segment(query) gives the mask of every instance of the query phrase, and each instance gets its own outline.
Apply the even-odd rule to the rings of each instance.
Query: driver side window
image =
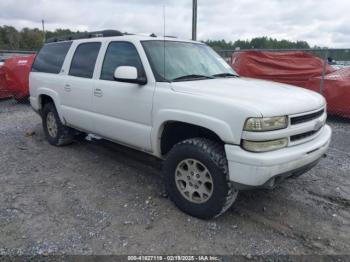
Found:
[[[138,73],[138,77],[144,77],[145,75],[141,60],[137,51],[135,47],[132,43],[126,42],[111,42],[108,47],[105,56],[103,63],[100,79],[105,80],[114,81],[114,72],[117,67],[122,66],[132,66],[137,68]]]

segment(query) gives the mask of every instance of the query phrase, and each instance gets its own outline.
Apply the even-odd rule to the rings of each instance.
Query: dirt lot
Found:
[[[11,101],[1,101],[0,109],[0,254],[209,254],[242,254],[247,256],[259,254],[350,254],[350,121],[329,120],[335,134],[327,157],[314,169],[298,179],[291,179],[272,191],[259,190],[241,193],[235,205],[225,214],[216,220],[204,221],[190,217],[179,211],[162,193],[160,162],[145,154],[104,141],[92,141],[80,140],[70,146],[58,148],[49,145],[44,139],[40,119],[26,104],[17,104]]]

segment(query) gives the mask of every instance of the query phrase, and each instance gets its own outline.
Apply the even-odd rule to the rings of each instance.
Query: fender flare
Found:
[[[151,141],[152,147],[156,156],[161,157],[161,151],[160,146],[161,138],[164,126],[168,122],[180,122],[194,125],[202,127],[210,130],[216,134],[220,139],[226,143],[234,143],[234,138],[233,133],[229,125],[225,122],[221,120],[207,115],[196,113],[180,110],[166,109],[158,112],[154,119],[154,122],[151,134]]]
[[[60,100],[58,93],[51,89],[45,88],[38,88],[37,91],[37,97],[38,97],[37,101],[38,105],[38,109],[41,110],[41,97],[42,95],[46,95],[50,97],[53,101],[56,108],[58,114],[62,123],[65,123],[60,105],[61,105]]]

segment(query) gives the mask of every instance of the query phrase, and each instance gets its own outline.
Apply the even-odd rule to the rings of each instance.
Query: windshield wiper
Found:
[[[239,76],[231,73],[220,73],[218,74],[214,74],[213,77],[237,77]]]
[[[206,79],[211,79],[215,78],[213,76],[201,75],[194,74],[191,74],[182,76],[172,79],[172,81],[176,82],[177,81],[185,80],[189,80]]]

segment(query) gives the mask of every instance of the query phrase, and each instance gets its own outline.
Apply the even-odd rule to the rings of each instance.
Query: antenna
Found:
[[[192,40],[196,41],[197,39],[197,0],[193,0],[192,6],[193,4],[192,11]]]
[[[46,41],[45,26],[45,22],[43,18],[42,21],[42,25],[43,39],[43,43],[47,42]]]
[[[166,17],[165,12],[166,11],[165,0],[164,0],[163,5],[163,74],[164,74],[163,78],[166,79],[166,67],[165,63],[166,61],[165,44],[166,27],[166,22],[165,22]]]

